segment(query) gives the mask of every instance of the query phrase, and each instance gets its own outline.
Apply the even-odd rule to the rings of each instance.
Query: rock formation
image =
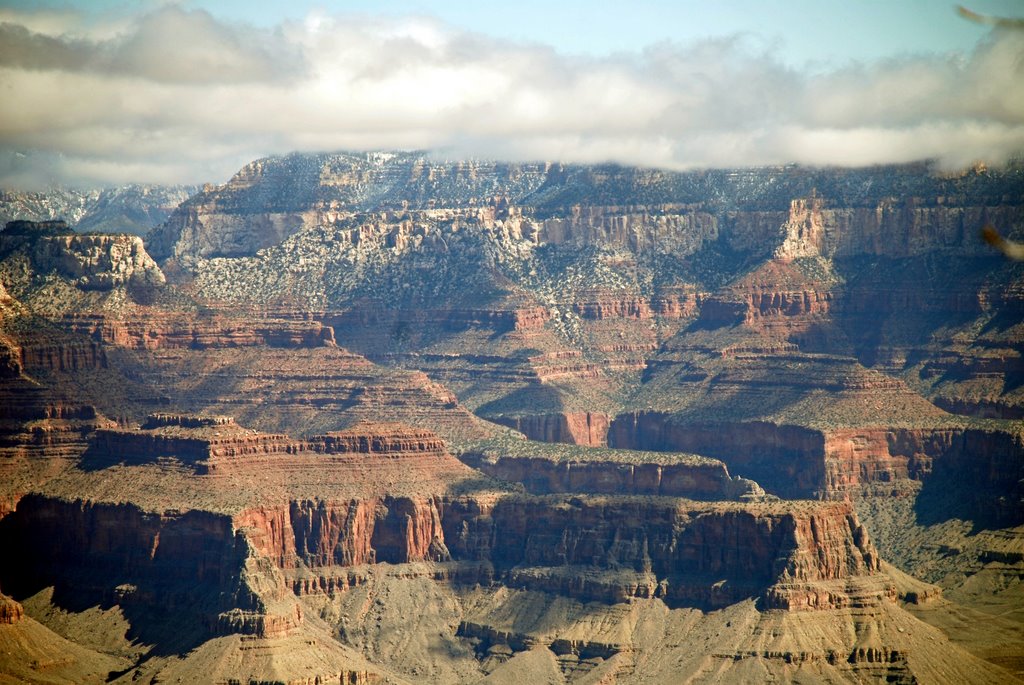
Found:
[[[679,497],[709,501],[760,499],[765,493],[756,482],[740,478],[731,478],[724,463],[715,459],[689,454],[675,454],[668,452],[638,452],[623,450],[591,450],[566,454],[543,446],[506,442],[498,447],[478,452],[468,451],[459,455],[462,461],[488,474],[506,481],[522,483],[529,492],[539,494],[560,493],[621,494]]]
[[[72,282],[75,286],[87,290],[108,290],[121,285],[152,286],[164,283],[163,273],[146,252],[141,239],[135,236],[121,235],[75,235],[61,221],[41,222],[14,221],[9,223],[0,234],[0,255],[7,258],[15,254],[24,256],[28,261],[31,272],[38,277],[53,273]]]
[[[1018,238],[1024,222],[1021,167],[940,175],[926,164],[861,170],[780,168],[680,173],[606,166],[439,161],[416,153],[337,154],[257,159],[224,185],[203,188],[146,237],[75,234],[62,222],[14,221],[0,235],[0,544],[16,562],[0,566],[0,675],[20,680],[283,682],[666,682],[670,681],[1009,682],[1024,668],[1024,641],[1013,621],[1024,571],[1024,441],[1019,424],[1022,274],[975,238],[985,221]]]

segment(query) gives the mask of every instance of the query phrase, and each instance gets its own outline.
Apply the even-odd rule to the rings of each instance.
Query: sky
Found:
[[[951,169],[979,162],[998,164],[1024,151],[1024,32],[969,22],[942,0],[635,0],[629,3],[597,0],[476,2],[387,0],[320,1],[0,0],[0,189],[38,189],[57,184],[91,187],[125,183],[222,183],[252,158],[295,151],[429,149],[442,156],[628,164],[678,169],[795,163],[852,166],[934,159]],[[1024,0],[975,0],[965,3],[973,11],[993,16],[1024,17]]]

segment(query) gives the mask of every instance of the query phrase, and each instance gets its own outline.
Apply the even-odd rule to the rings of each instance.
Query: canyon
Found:
[[[603,683],[744,681],[1002,683],[1024,679],[1024,389],[1024,271],[977,238],[985,224],[1019,240],[1024,233],[1024,167],[941,173],[926,164],[844,170],[791,167],[679,173],[635,168],[442,160],[416,153],[298,154],[253,161],[226,184],[195,191],[146,235],[76,233],[64,222],[18,216],[0,234],[0,597],[0,675],[28,682],[508,682]]]

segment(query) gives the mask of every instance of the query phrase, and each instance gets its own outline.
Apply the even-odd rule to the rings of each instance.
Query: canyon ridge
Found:
[[[979,238],[985,226],[1015,241],[1024,238],[1024,165],[946,173],[928,164],[850,169],[783,167],[677,172],[615,166],[446,160],[417,152],[291,154],[252,161],[224,185],[164,190],[137,187],[99,199],[63,198],[80,230],[53,215],[44,196],[3,195],[11,217],[0,235],[0,680],[15,682],[414,683],[646,683],[697,682],[1006,683],[1024,680],[1024,265],[1008,259]]]

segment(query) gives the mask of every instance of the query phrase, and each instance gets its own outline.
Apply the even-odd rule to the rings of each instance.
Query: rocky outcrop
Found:
[[[89,436],[99,427],[111,427],[113,423],[98,413],[93,405],[70,401],[22,375],[0,381],[0,519],[13,512],[20,499],[27,493],[71,466],[87,447]]]
[[[970,346],[951,346],[932,355],[920,367],[919,376],[923,381],[937,386],[932,395],[932,402],[950,412],[979,418],[1024,419],[1024,401],[1014,379],[1024,377],[1024,358],[1019,341],[1009,337],[1001,341],[978,341]],[[1006,310],[1016,309],[1019,305],[1015,303]]]
[[[86,215],[88,208],[99,195],[98,191],[84,191],[61,187],[53,187],[44,192],[14,191],[6,190],[0,193],[0,224],[4,225],[14,220],[26,220],[36,222],[59,220],[75,223]]]
[[[281,575],[254,554],[245,529],[236,529],[230,517],[206,511],[171,509],[160,512],[145,511],[130,503],[113,504],[30,495],[21,501],[16,512],[5,522],[4,541],[25,556],[27,563],[2,571],[3,583],[23,595],[53,584],[56,593],[80,600],[117,604],[139,635],[160,634],[160,617],[182,620],[205,631],[206,636],[241,634],[261,638],[281,637],[294,631],[304,622],[300,606],[289,598]]]
[[[999,528],[1019,525],[1024,519],[1024,437],[1018,425],[1011,429],[991,428],[972,428],[944,431],[890,431],[886,436],[889,451],[898,458],[906,458],[909,464],[921,464],[923,472],[930,460],[931,470],[922,476],[923,485],[920,497],[920,506],[927,519],[944,520],[952,513],[981,525]]]
[[[980,525],[1001,527],[1015,525],[1024,520],[1024,490],[1020,484],[1024,474],[1024,445],[1019,429],[980,428],[890,429],[832,431],[826,434],[824,447],[829,491],[837,494],[855,491],[861,485],[875,483],[893,483],[896,488],[900,480],[910,479],[924,482],[922,507],[937,506]]]
[[[415,154],[357,155],[301,155],[259,160],[246,166],[224,186],[208,188],[179,207],[173,216],[147,239],[157,259],[252,255],[307,227],[340,222],[353,212],[454,208],[479,210],[484,223],[500,222],[521,238],[537,244],[614,246],[634,252],[659,251],[688,256],[721,239],[735,250],[774,254],[783,259],[861,255],[908,256],[944,247],[968,247],[979,255],[984,248],[972,241],[977,228],[988,221],[1004,227],[1018,224],[1021,214],[1019,204],[1004,201],[1014,173],[976,172],[961,177],[937,176],[920,167],[882,168],[867,170],[756,169],[743,171],[678,173],[640,169],[434,161]]]
[[[53,273],[70,281],[74,286],[84,290],[108,290],[122,286],[156,286],[166,282],[163,273],[146,251],[141,238],[122,234],[90,235],[75,234],[61,235],[47,223],[32,224],[32,230],[25,229],[22,225],[30,222],[12,222],[16,225],[0,232],[0,256],[6,257],[14,253],[22,254],[30,261],[34,273],[41,275]]]
[[[507,197],[517,198],[540,186],[549,165],[522,165],[472,161],[453,164],[433,162],[420,155],[396,153],[358,155],[344,153],[325,155],[299,155],[253,161],[237,173],[226,185],[208,188],[180,206],[167,222],[147,235],[147,242],[158,259],[250,255],[262,247],[273,245],[302,228],[333,222],[358,209],[428,208],[435,205],[464,207],[489,204],[496,191]]]
[[[601,450],[594,454],[584,452],[570,456],[538,453],[537,456],[528,456],[467,452],[460,455],[462,462],[502,480],[523,484],[528,492],[539,494],[560,493],[619,494],[679,497],[708,501],[754,499],[764,496],[763,490],[753,481],[731,478],[724,464],[718,460],[690,455]]]
[[[733,473],[755,480],[770,492],[790,497],[841,497],[865,485],[890,484],[899,491],[899,482],[909,480],[923,481],[927,490],[966,518],[992,525],[1009,526],[1024,521],[1024,493],[1019,482],[1024,478],[1020,430],[1003,428],[841,428],[816,430],[798,426],[756,422],[733,424],[706,424],[681,422],[663,414],[643,412],[618,416],[612,423],[609,441],[612,445],[637,449],[681,450],[711,455],[722,460]]]
[[[99,190],[81,190],[63,187],[51,187],[42,192],[0,191],[0,226],[12,220],[27,220],[37,222],[52,220],[66,220],[77,232],[94,231],[142,234],[166,220],[175,207],[199,189],[195,186],[174,186],[131,184]]]
[[[789,216],[786,222],[782,224],[783,242],[776,249],[774,255],[778,259],[791,260],[795,258],[820,256],[826,244],[828,229],[825,224],[829,222],[823,216],[824,201],[814,194],[808,199],[796,199],[791,202]]]
[[[699,205],[688,206],[679,204],[644,207],[627,207],[577,204],[570,208],[566,216],[546,218],[533,225],[527,233],[538,243],[557,245],[571,244],[576,246],[597,245],[620,247],[633,252],[662,251],[686,255],[699,251],[705,243],[717,240],[720,232],[718,216]]]
[[[21,531],[28,522],[38,534],[16,539],[30,551],[37,569],[45,569],[48,577],[59,578],[61,566],[89,568],[101,573],[105,568],[122,572],[153,566],[155,575],[170,580],[193,582],[231,580],[231,566],[235,556],[230,539],[231,519],[206,512],[190,511],[157,515],[149,514],[130,504],[120,505],[60,500],[39,495],[30,495],[23,499],[11,521]],[[205,536],[212,544],[207,546],[201,542]],[[226,541],[228,546],[217,547]]]
[[[235,596],[245,548],[237,549],[229,518],[199,511],[170,511],[158,514],[148,513],[131,504],[105,504],[28,495],[19,502],[17,510],[6,519],[5,543],[26,562],[4,568],[2,583],[17,595],[29,594],[46,585],[56,585],[63,590],[73,588],[77,596],[114,599],[115,588],[122,588],[116,600],[130,612],[134,603],[140,603],[144,610],[181,610],[179,603],[185,603],[203,624],[217,619],[203,603],[223,595],[227,598]],[[198,588],[202,589],[191,599],[187,599]]]
[[[78,456],[84,448],[86,436],[101,426],[109,426],[113,423],[99,415],[94,406],[64,401],[24,377],[8,382],[0,391],[0,421],[4,430],[0,434],[0,446],[12,449],[38,447],[32,452],[34,457],[57,456]]]
[[[644,450],[663,450],[705,454],[723,461],[731,472],[756,481],[769,492],[780,496],[798,498],[823,496],[826,492],[824,453],[825,436],[821,432],[794,425],[777,425],[765,422],[753,422],[741,424],[690,424],[673,421],[670,415],[654,412],[639,412],[617,416],[612,422],[608,442],[614,447]]]
[[[754,595],[775,606],[818,608],[849,603],[849,584],[878,574],[877,556],[846,503],[699,504],[671,497],[601,497],[513,495],[499,489],[456,491],[481,477],[449,456],[443,442],[430,432],[398,425],[365,425],[304,440],[252,432],[221,416],[151,415],[141,430],[98,429],[78,469],[22,500],[0,529],[0,542],[28,562],[0,573],[3,586],[28,595],[40,582],[114,598],[128,610],[188,612],[215,634],[285,635],[303,623],[302,613],[290,598],[293,588],[330,587],[339,567],[424,561],[466,563],[467,568],[454,574],[559,593],[584,600],[621,601],[634,596],[661,597],[673,604],[718,606]],[[755,495],[754,485],[731,479],[720,462],[692,457],[658,469],[632,468],[633,486],[639,494]],[[301,571],[306,581],[292,583],[281,573]],[[203,588],[202,597],[182,599],[197,585]],[[594,464],[598,484],[609,466]],[[187,496],[190,509],[172,503]],[[621,481],[602,485],[618,490]],[[817,584],[843,582],[843,588]]]
[[[27,375],[42,373],[86,371],[107,368],[107,359],[105,351],[101,343],[75,334],[68,334],[60,330],[41,326],[35,330],[19,331],[17,342],[20,366]]]
[[[351,566],[385,562],[394,564],[421,561],[446,561],[450,559],[441,525],[441,515],[446,505],[440,497],[406,498],[379,497],[345,501],[306,500],[290,502],[287,507],[275,509],[259,508],[247,509],[235,518],[236,526],[248,530],[255,549],[285,570],[301,564],[305,567]]]
[[[785,238],[777,253],[779,257],[790,258],[817,255],[840,258],[861,255],[896,257],[918,255],[944,247],[961,247],[977,254],[983,254],[983,247],[974,237],[978,228],[988,222],[1003,226],[1015,225],[1020,222],[1021,208],[1013,205],[992,207],[961,203],[952,198],[911,196],[900,198],[880,198],[873,206],[860,208],[827,206],[828,198],[814,197],[804,200],[794,200],[784,230]]]
[[[255,317],[243,318],[226,314],[201,316],[182,312],[150,310],[129,317],[97,313],[72,313],[64,315],[60,321],[62,328],[76,334],[107,344],[141,350],[184,348],[199,349],[263,346],[290,348],[308,348],[334,344],[333,329],[314,321]]]
[[[87,463],[96,466],[116,463],[135,464],[149,463],[162,459],[172,459],[191,465],[200,472],[205,473],[217,466],[215,459],[222,456],[244,456],[286,454],[299,448],[300,444],[283,435],[275,434],[259,434],[231,423],[190,427],[171,424],[165,428],[158,417],[152,415],[149,430],[101,429],[96,432],[84,457]]]
[[[78,469],[65,473],[43,493],[22,498],[0,528],[1,543],[26,562],[0,571],[0,582],[21,597],[49,583],[64,591],[115,602],[134,620],[146,624],[148,612],[199,621],[212,635],[243,634],[266,638],[286,635],[303,624],[303,616],[281,571],[298,568],[450,559],[441,528],[442,494],[451,484],[475,475],[446,452],[444,443],[431,433],[402,426],[366,425],[307,441],[261,434],[237,426],[227,417],[152,415],[143,430],[99,430]],[[197,475],[180,467],[192,461],[201,466]],[[403,490],[425,494],[399,495]]]
[[[285,578],[272,569],[257,571],[264,558],[277,569],[330,567],[426,560],[470,562],[470,568],[485,571],[477,562],[487,561],[500,582],[588,600],[619,602],[633,596],[660,597],[675,605],[722,606],[754,595],[776,608],[815,609],[848,604],[848,587],[862,579],[883,594],[892,588],[868,581],[879,572],[877,555],[847,504],[804,504],[798,512],[756,505],[699,505],[670,499],[530,497],[423,499],[387,498],[335,503],[294,501],[281,508],[250,508],[231,518],[198,512],[147,514],[133,506],[71,502],[30,495],[6,524],[16,539],[7,543],[31,560],[31,569],[7,569],[3,585],[25,593],[39,583],[76,584],[79,592],[109,593],[119,587],[118,602],[166,606],[197,583],[211,596],[189,610],[205,612],[202,619],[214,630],[268,635],[286,632],[303,621],[300,613],[290,615],[266,608],[286,598]]]
[[[722,606],[746,597],[764,595],[769,605],[793,608],[822,608],[847,602],[841,589],[832,596],[808,593],[815,583],[868,577],[878,573],[878,557],[847,503],[803,505],[800,512],[775,510],[764,505],[696,505],[669,499],[552,497],[504,498],[489,506],[480,502],[454,502],[444,521],[447,545],[454,558],[488,558],[509,584],[587,599],[622,601],[630,596],[661,597],[671,604]]]
[[[185,203],[177,209],[159,229],[149,233],[145,238],[158,259],[190,257],[228,257],[252,254],[257,250],[277,244],[287,237],[305,228],[316,227],[322,220],[323,211],[318,209],[292,212],[267,212],[254,219],[249,216],[218,212],[215,204],[207,205]],[[170,236],[176,236],[177,242],[170,242]]]
[[[22,367],[30,374],[36,371],[73,371],[104,368],[107,364],[106,357],[102,347],[94,342],[76,342],[69,344],[47,344],[41,345],[25,344],[21,346]]]
[[[605,414],[597,412],[565,412],[557,414],[518,416],[497,416],[490,419],[494,422],[508,426],[522,433],[532,440],[551,443],[565,443],[588,446],[606,446],[610,417]]]
[[[0,625],[12,625],[21,621],[24,617],[24,610],[21,604],[4,594],[0,594]]]
[[[453,393],[421,372],[405,372],[377,367],[365,358],[328,343],[309,347],[222,345],[199,349],[192,347],[145,351],[141,364],[135,365],[133,379],[140,388],[138,401],[130,407],[116,409],[140,423],[148,413],[169,411],[167,397],[177,398],[170,407],[182,412],[227,414],[264,431],[310,435],[343,429],[361,421],[379,422],[397,421],[434,430],[448,439],[482,437],[495,430],[493,425],[475,417],[460,404]],[[98,401],[115,403],[116,398],[102,397]],[[123,353],[108,347],[108,356]],[[128,363],[141,358],[132,352]],[[112,407],[104,413],[120,416]]]
[[[316,463],[327,466],[360,464],[367,459],[438,461],[448,458],[444,441],[432,432],[397,424],[360,424],[344,431],[315,436],[306,440],[297,440],[281,434],[265,434],[239,426],[229,417],[217,417],[170,414],[152,414],[141,429],[98,429],[82,459],[92,467],[114,464],[136,465],[171,460],[187,464],[199,475],[220,474],[251,469],[263,464],[277,470],[311,467]]]
[[[827,263],[819,259],[806,259],[794,265],[789,259],[776,258],[763,264],[738,280],[710,295],[701,304],[697,325],[712,328],[741,324],[748,329],[770,338],[797,342],[804,348],[828,348],[827,341],[822,341],[819,329],[828,328],[831,313],[839,297],[835,291],[837,278]]]

